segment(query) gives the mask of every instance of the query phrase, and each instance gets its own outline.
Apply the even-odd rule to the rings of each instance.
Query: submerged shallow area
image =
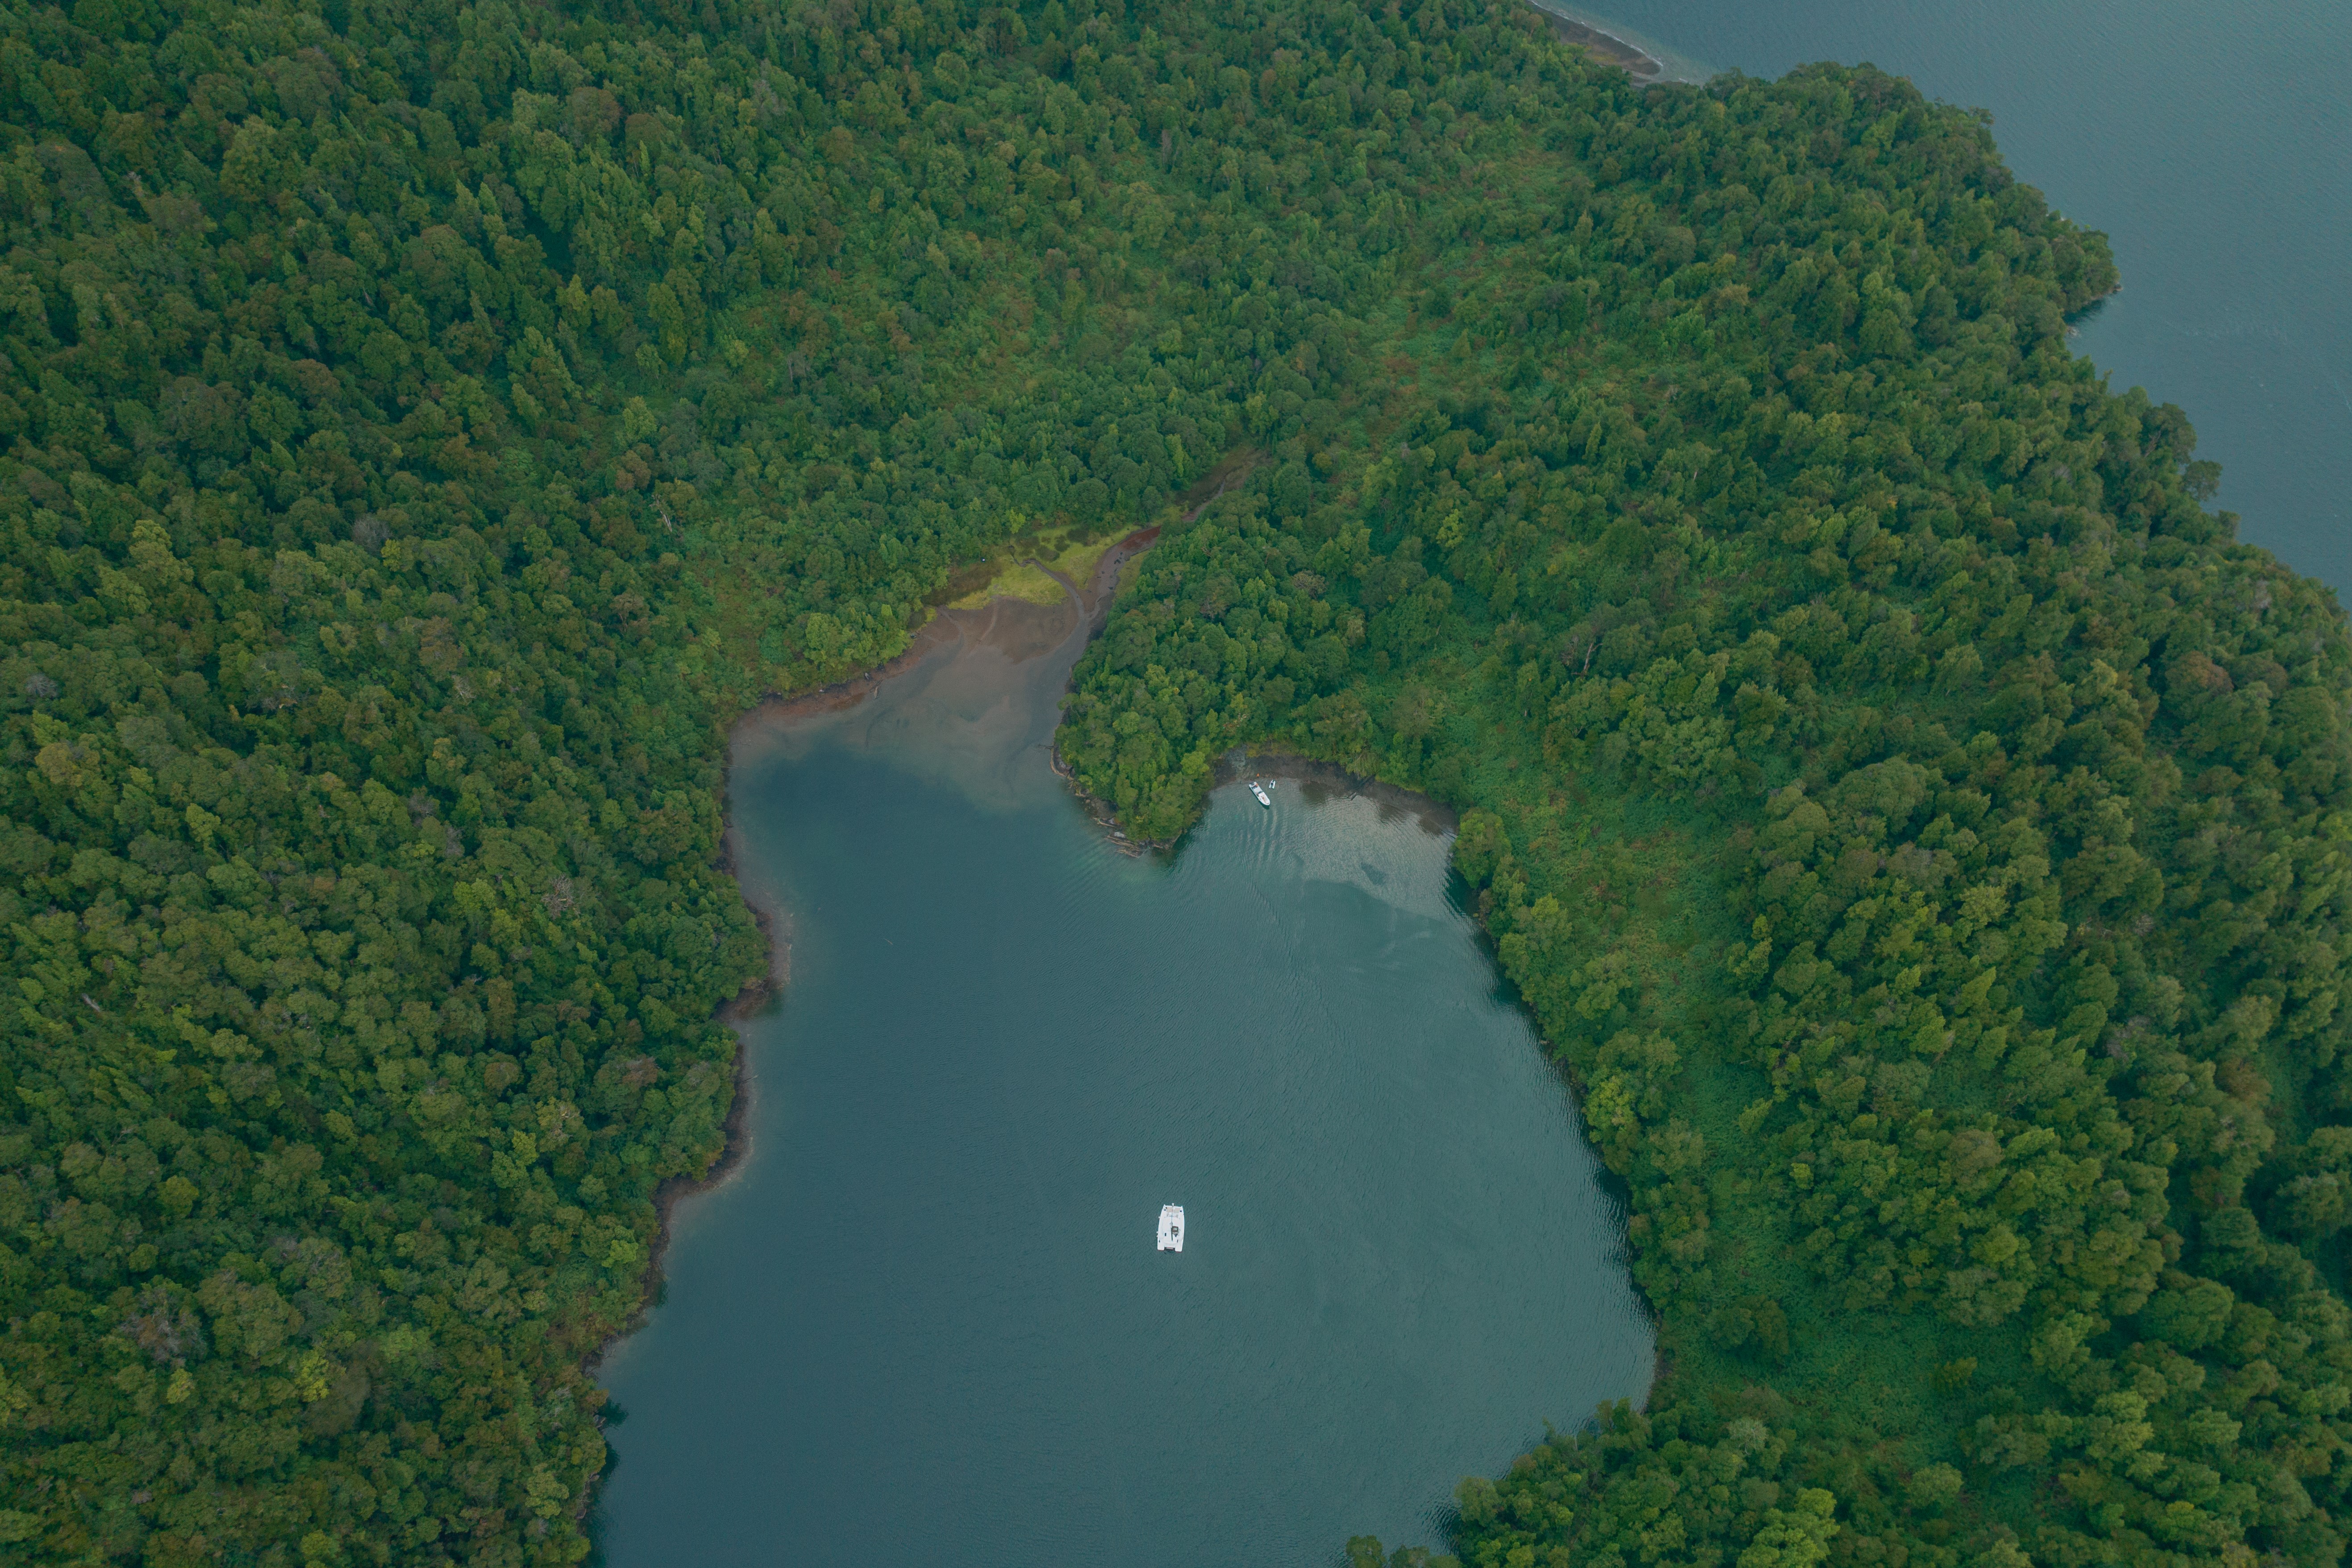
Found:
[[[1576,1426],[1601,1401],[1646,1392],[1653,1344],[1622,1260],[1622,1216],[1579,1131],[1570,1098],[1449,895],[1444,825],[1397,804],[1286,780],[1268,810],[1230,787],[1173,857],[1121,855],[1053,774],[1046,749],[1078,619],[1067,607],[1003,605],[959,615],[927,654],[859,700],[814,703],[745,727],[732,780],[737,861],[754,900],[772,910],[787,981],[779,1007],[744,1027],[751,1085],[741,1165],[676,1214],[665,1303],[603,1369],[621,1408],[599,1539],[614,1568],[707,1563],[1327,1563],[1350,1533],[1430,1543],[1459,1475],[1499,1469],[1552,1424]],[[1161,1204],[1186,1206],[1185,1250],[1155,1250]]]

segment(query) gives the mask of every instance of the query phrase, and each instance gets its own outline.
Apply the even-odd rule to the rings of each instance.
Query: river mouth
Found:
[[[744,1024],[749,1159],[674,1215],[664,1304],[604,1361],[601,1377],[629,1418],[608,1434],[619,1458],[599,1500],[601,1555],[616,1568],[714,1561],[1004,1565],[1053,1562],[1328,1563],[1353,1533],[1436,1546],[1455,1479],[1501,1468],[1552,1425],[1578,1426],[1600,1401],[1646,1394],[1653,1340],[1625,1270],[1622,1216],[1554,1073],[1449,887],[1444,820],[1321,775],[1276,779],[1270,809],[1228,786],[1175,856],[1126,856],[1051,768],[1057,705],[1096,606],[998,604],[943,616],[887,679],[757,715],[738,732],[730,786],[735,865],[777,940],[781,1003]],[[1187,1206],[1185,1250],[1155,1250],[1161,1204]]]

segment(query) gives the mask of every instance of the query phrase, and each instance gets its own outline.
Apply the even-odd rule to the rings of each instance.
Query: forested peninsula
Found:
[[[573,1563],[605,1451],[588,1362],[647,1301],[658,1193],[719,1155],[736,1066],[719,1007],[765,972],[764,946],[719,857],[726,731],[751,703],[868,668],[1041,531],[1165,529],[1076,675],[1061,752],[1139,837],[1181,832],[1234,745],[1300,751],[1448,801],[1480,915],[1630,1196],[1632,1268],[1657,1314],[1661,1372],[1647,1410],[1576,1411],[1505,1477],[1463,1483],[1454,1550],[1478,1568],[2334,1563],[2352,1513],[2343,1235],[2352,1179],[2352,1075],[2338,1005],[2352,882],[2347,625],[2330,593],[2236,541],[2181,411],[2115,392],[2065,345],[2065,318],[2116,285],[2108,247],[2011,177],[1983,121],[1868,68],[1643,88],[1501,0],[9,0],[0,18],[0,1557],[36,1563]]]

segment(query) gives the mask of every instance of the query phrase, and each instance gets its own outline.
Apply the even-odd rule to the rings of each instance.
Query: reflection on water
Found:
[[[753,1154],[736,1178],[678,1213],[665,1305],[604,1368],[629,1421],[611,1433],[621,1460],[604,1498],[603,1547],[614,1568],[677,1563],[1328,1563],[1351,1533],[1429,1543],[1458,1476],[1498,1469],[1544,1431],[1647,1388],[1652,1342],[1623,1269],[1622,1224],[1559,1082],[1448,893],[1443,823],[1399,805],[1286,778],[1270,810],[1229,788],[1174,858],[1118,855],[1051,773],[1045,749],[1078,637],[1075,608],[1003,605],[961,617],[873,694],[747,725],[732,783],[739,866],[792,932],[791,984],[779,1011],[749,1026]],[[1157,1253],[1153,1222],[1163,1202],[1187,1206],[1186,1251]]]

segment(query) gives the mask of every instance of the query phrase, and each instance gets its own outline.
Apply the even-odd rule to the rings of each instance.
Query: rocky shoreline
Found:
[[[1637,82],[1646,85],[1665,79],[1664,63],[1623,38],[1531,0],[1531,4],[1563,41],[1584,48],[1601,62],[1625,69]]]

